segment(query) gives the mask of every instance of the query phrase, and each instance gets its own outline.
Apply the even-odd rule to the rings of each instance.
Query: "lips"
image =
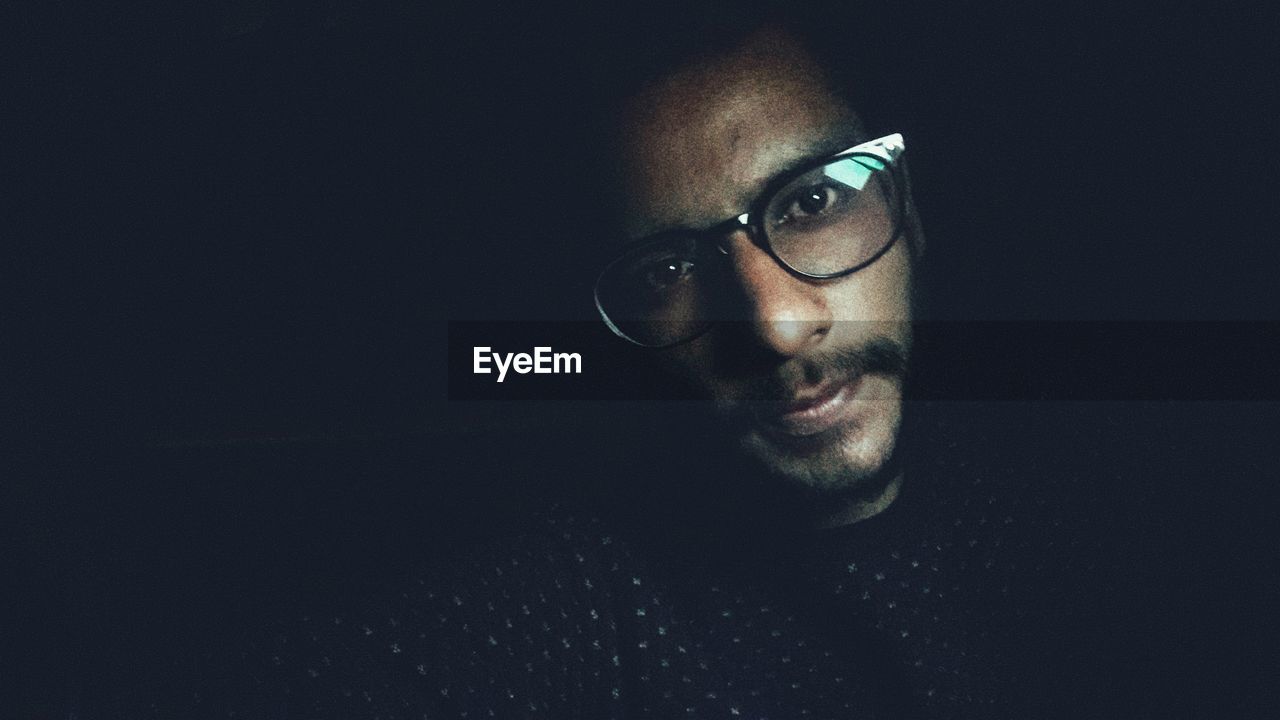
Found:
[[[824,384],[812,390],[800,393],[788,401],[763,408],[757,416],[763,425],[776,433],[795,438],[802,438],[815,436],[842,425],[852,418],[856,409],[854,398],[862,384],[863,374],[853,378]]]

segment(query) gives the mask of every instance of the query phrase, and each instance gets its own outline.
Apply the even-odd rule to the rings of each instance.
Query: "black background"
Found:
[[[261,1],[86,7],[53,3],[16,19],[2,110],[6,283],[15,289],[5,400],[13,468],[0,488],[14,634],[0,676],[18,677],[25,714],[51,716],[94,697],[92,669],[110,657],[119,677],[136,677],[158,653],[241,628],[300,599],[365,587],[439,537],[479,532],[555,484],[537,469],[555,464],[522,442],[537,413],[447,403],[445,348],[449,320],[589,318],[583,287],[554,288],[530,271],[564,247],[560,193],[589,147],[574,147],[563,120],[583,99],[557,52],[594,31],[590,17],[556,11],[415,3],[301,3]],[[955,3],[898,3],[872,17],[818,3],[796,5],[849,25],[850,52],[867,53],[864,114],[873,130],[903,131],[929,246],[921,269],[929,316],[942,321],[1279,321],[1276,159],[1276,9],[1217,3]],[[1230,457],[1234,475],[1217,493],[1235,499],[1201,531],[1208,538],[1230,537],[1243,522],[1264,576],[1273,564],[1272,404],[1181,405],[1165,414],[1124,416],[1134,439],[1107,447],[1178,459],[1184,477],[1198,477]],[[1230,342],[1201,348],[1185,382],[1211,383],[1252,364]],[[1174,517],[1201,497],[1160,491]]]

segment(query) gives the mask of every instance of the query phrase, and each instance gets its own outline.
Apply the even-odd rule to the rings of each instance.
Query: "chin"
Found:
[[[902,416],[901,398],[874,400],[859,417],[819,435],[798,438],[777,434],[761,428],[753,428],[741,437],[740,444],[744,452],[774,477],[797,488],[821,492],[846,492],[867,489],[879,479],[894,450]]]

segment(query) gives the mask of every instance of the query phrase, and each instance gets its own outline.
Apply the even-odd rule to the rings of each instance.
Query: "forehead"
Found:
[[[736,49],[676,73],[632,98],[624,107],[621,143],[623,226],[626,236],[633,237],[676,227],[704,227],[741,213],[772,177],[806,159],[843,149],[859,139],[857,116],[830,89],[823,70],[797,40],[774,30],[754,34]]]

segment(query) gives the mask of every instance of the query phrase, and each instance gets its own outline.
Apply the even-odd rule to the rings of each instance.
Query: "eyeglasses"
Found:
[[[723,240],[737,229],[746,229],[752,241],[792,274],[817,281],[844,277],[866,267],[888,252],[901,233],[906,204],[897,160],[904,150],[903,136],[895,133],[794,168],[772,181],[744,214],[703,230],[676,229],[633,241],[600,275],[595,286],[595,303],[604,321],[615,334],[638,345],[655,348],[668,347],[692,340],[707,331],[717,320],[732,316],[726,307],[731,276]]]

